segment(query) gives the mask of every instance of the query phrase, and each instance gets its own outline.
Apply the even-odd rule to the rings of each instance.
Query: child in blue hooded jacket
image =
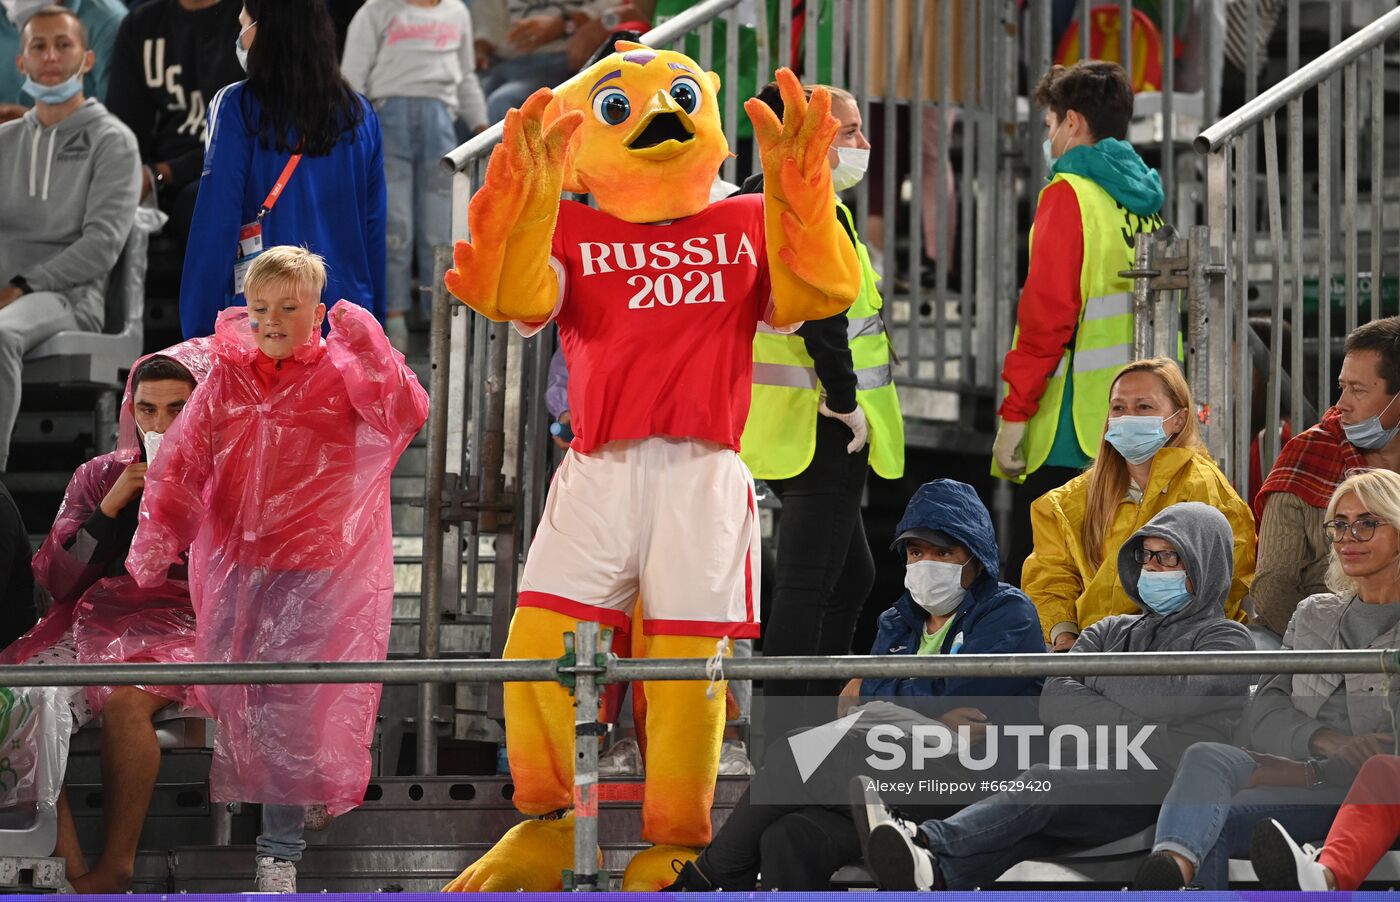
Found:
[[[1022,591],[999,581],[999,554],[991,517],[971,485],[941,478],[921,486],[907,505],[892,547],[905,559],[907,591],[882,617],[871,655],[1045,653],[1037,609]],[[769,736],[767,759],[715,838],[694,862],[685,864],[670,890],[754,890],[761,870],[764,890],[827,890],[834,871],[861,860],[862,850],[845,798],[844,782],[869,752],[863,730],[850,729],[815,770],[804,776],[789,743]],[[963,699],[1038,697],[1042,682],[1039,678],[911,678],[849,681],[838,703],[841,715],[862,696],[902,696],[911,702],[918,697],[917,711],[904,711],[887,704],[866,721],[884,721],[892,713],[920,720],[935,718],[951,728],[967,726],[976,733],[992,718]]]
[[[896,529],[896,538],[891,547],[906,560],[906,593],[879,617],[877,636],[870,654],[998,654],[1043,652],[1045,648],[1035,607],[1020,589],[999,581],[999,551],[990,516],[972,486],[942,478],[922,485],[911,499]],[[979,696],[1039,695],[1042,681],[1022,678],[950,678],[852,679],[841,696],[920,696],[952,699]]]

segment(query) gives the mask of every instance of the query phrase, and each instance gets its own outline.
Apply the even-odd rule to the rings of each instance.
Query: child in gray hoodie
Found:
[[[858,829],[865,828],[867,862],[882,889],[963,889],[991,884],[1011,865],[1066,847],[1089,847],[1128,836],[1153,822],[1182,754],[1197,740],[1228,741],[1244,703],[1250,679],[1246,676],[1167,675],[1159,676],[1058,677],[1047,680],[1041,699],[1041,718],[1046,727],[1079,726],[1095,737],[1104,729],[1119,740],[1090,761],[1110,763],[1077,770],[1073,754],[1062,765],[1038,764],[1016,780],[1026,788],[998,793],[947,818],[917,824],[891,814],[864,777],[854,813]],[[1190,501],[1166,508],[1127,541],[1119,552],[1117,568],[1125,591],[1144,613],[1108,617],[1084,630],[1070,653],[1252,650],[1253,642],[1245,627],[1224,617],[1224,605],[1233,577],[1233,532],[1223,514],[1208,505]],[[1119,727],[1126,727],[1128,737],[1152,727],[1140,748],[1150,767],[1124,752]]]

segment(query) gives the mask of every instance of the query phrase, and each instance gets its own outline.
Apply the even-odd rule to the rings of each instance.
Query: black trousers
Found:
[[[755,890],[760,872],[764,890],[829,890],[831,876],[842,867],[861,862],[859,840],[850,814],[848,784],[851,777],[871,771],[865,757],[870,753],[864,733],[854,730],[842,738],[807,780],[801,776],[787,741],[770,742],[768,756],[747,789],[695,864],[716,889],[732,891]],[[904,805],[900,813],[918,820],[947,817],[960,809],[960,805]],[[969,777],[954,763],[931,763],[926,776]],[[982,772],[971,776],[979,778],[1001,775]],[[762,802],[751,801],[755,794]]]
[[[837,420],[818,416],[815,455],[806,470],[787,480],[770,480],[768,484],[783,502],[777,538],[776,576],[771,612],[763,628],[763,652],[765,656],[824,656],[849,654],[857,620],[873,585],[875,574],[873,559],[865,535],[860,506],[868,467],[869,445],[854,454],[846,453],[852,431]],[[841,688],[831,680],[768,681],[764,696],[834,695]]]
[[[1009,557],[1001,578],[1013,586],[1020,586],[1023,563],[1033,550],[1034,546],[1031,524],[1030,509],[1033,502],[1046,493],[1065,484],[1082,472],[1073,468],[1044,466],[1029,475],[1023,483],[1013,489],[1012,522],[1012,532]]]

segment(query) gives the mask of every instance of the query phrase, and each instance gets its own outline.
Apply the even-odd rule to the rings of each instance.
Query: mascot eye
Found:
[[[630,115],[631,109],[630,102],[625,92],[618,89],[610,89],[602,92],[593,100],[593,111],[598,120],[609,126],[618,125],[626,121]]]
[[[670,95],[681,108],[688,114],[694,114],[701,105],[701,93],[699,85],[694,79],[687,77],[681,77],[674,81],[670,89]]]

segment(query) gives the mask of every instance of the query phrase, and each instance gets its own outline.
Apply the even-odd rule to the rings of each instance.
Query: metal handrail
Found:
[[[653,46],[669,44],[694,29],[718,18],[720,14],[737,5],[741,0],[705,0],[700,3],[678,14],[661,25],[653,28],[641,36],[639,42]],[[443,156],[440,164],[450,173],[461,172],[475,159],[490,151],[501,139],[503,131],[503,122],[495,122],[483,131]],[[580,76],[576,74],[553,89],[557,91],[574,82]]]
[[[597,889],[599,882],[599,784],[597,731],[602,684],[616,681],[850,677],[1013,676],[1310,673],[1367,673],[1400,674],[1400,649],[1375,650],[1050,654],[740,658],[725,660],[722,672],[711,674],[708,659],[619,659],[608,653],[611,637],[594,622],[580,622],[575,633],[564,634],[566,655],[559,659],[450,661],[438,660],[313,663],[285,662],[218,664],[0,665],[0,686],[225,684],[238,683],[401,683],[558,680],[574,688],[574,855],[571,885],[576,891]]]
[[[1400,648],[1320,651],[1154,652],[1076,654],[999,654],[943,656],[857,656],[734,658],[724,660],[722,679],[853,678],[1126,676],[1287,673],[1369,673],[1400,674]],[[303,684],[466,682],[530,682],[559,680],[562,676],[590,674],[599,682],[709,680],[705,659],[607,659],[601,663],[569,665],[558,659],[365,661],[361,662],[266,662],[227,664],[73,664],[0,666],[0,686]]]
[[[1346,66],[1400,32],[1400,6],[1361,29],[1311,62],[1291,73],[1276,85],[1200,133],[1193,142],[1196,153],[1204,155],[1215,152],[1227,142],[1260,122]]]

